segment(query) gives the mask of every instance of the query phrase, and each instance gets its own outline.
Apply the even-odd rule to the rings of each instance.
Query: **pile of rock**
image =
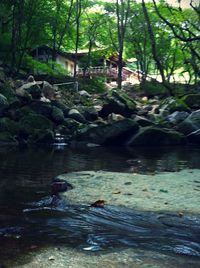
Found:
[[[200,108],[200,98],[188,95],[180,99],[168,98],[162,101],[156,98],[152,99],[144,98],[133,99],[123,90],[113,90],[101,95],[95,96],[81,92],[70,104],[62,98],[62,92],[58,92],[57,88],[46,81],[35,81],[34,76],[29,76],[27,81],[19,80],[15,81],[7,77],[1,68],[0,73],[0,143],[21,143],[25,144],[30,143],[54,143],[55,137],[58,133],[63,136],[62,141],[69,143],[79,143],[101,145],[119,145],[134,146],[143,145],[147,146],[152,145],[175,145],[188,143],[186,142],[199,144],[200,140],[200,110],[194,110]]]

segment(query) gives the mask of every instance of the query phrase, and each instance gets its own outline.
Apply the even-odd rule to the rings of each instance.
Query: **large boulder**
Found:
[[[65,117],[67,117],[70,110],[70,108],[65,104],[64,104],[61,102],[57,100],[52,100],[51,103],[52,105],[60,109],[60,111],[61,109]]]
[[[52,112],[53,109],[51,104],[49,103],[42,102],[38,101],[34,101],[28,106],[36,113],[42,115],[48,118],[51,118]]]
[[[87,127],[81,130],[78,134],[76,138],[80,141],[84,141],[90,143],[105,145],[121,145],[126,143],[127,139],[137,131],[139,127],[138,124],[131,119],[125,119],[123,120],[117,121],[110,124],[98,126]]]
[[[128,117],[132,115],[136,110],[136,104],[133,99],[130,98],[126,93],[121,91],[113,90],[112,93],[109,93],[106,98],[105,103],[103,106],[102,110],[99,112],[99,116],[104,118],[108,116],[108,115],[112,113],[119,114],[124,115],[122,116]]]
[[[35,84],[31,86],[27,89],[27,92],[31,95],[33,99],[38,100],[42,97],[42,91],[39,85],[37,84]]]
[[[84,117],[87,121],[94,121],[98,119],[98,113],[94,106],[88,106],[90,107],[84,106],[78,106],[77,109]]]
[[[200,110],[199,110],[192,112],[186,119],[176,126],[176,129],[182,133],[186,135],[188,135],[193,132],[199,129],[200,129]]]
[[[180,111],[176,111],[174,112],[167,117],[167,120],[171,123],[175,125],[178,124],[186,119],[189,115],[189,113],[184,111],[178,112]]]
[[[27,83],[21,86],[20,88],[16,89],[17,96],[18,95],[23,94],[24,96],[24,92],[25,92],[29,93],[32,97],[34,99],[38,100],[40,99],[42,95],[42,91],[38,83],[34,82],[31,82]]]
[[[0,132],[0,144],[3,143],[13,143],[17,144],[17,140],[15,139],[15,135],[14,137],[10,132],[3,131],[5,132]]]
[[[171,130],[167,129],[163,129],[156,127],[149,126],[151,127],[146,127],[140,128],[139,132],[130,138],[126,144],[130,146],[154,146],[173,145],[179,145],[185,143],[185,139],[183,135],[178,132]]]
[[[19,133],[19,124],[20,123],[16,122],[15,121],[5,117],[6,118],[1,118],[0,121],[0,132],[8,132],[12,135],[18,135]]]
[[[76,109],[71,109],[68,113],[68,118],[71,118],[81,123],[85,123],[87,122],[84,116]]]
[[[199,109],[200,107],[200,94],[190,94],[183,96],[181,99],[189,108],[194,109]]]
[[[27,115],[26,115],[19,121],[20,125],[21,131],[27,134],[27,135],[31,135],[32,134],[36,131],[41,130],[45,131],[48,130],[53,130],[53,125],[51,121],[45,117],[41,115],[31,114]]]
[[[42,92],[44,96],[48,99],[53,100],[55,99],[55,88],[49,83],[45,81],[43,83]]]
[[[31,143],[35,143],[50,144],[54,142],[54,135],[53,131],[52,131],[48,129],[44,130],[38,130],[34,131],[34,132],[31,136],[30,134],[29,141]]]
[[[155,125],[155,123],[148,119],[142,116],[134,115],[133,117],[134,121],[138,123],[139,125],[143,127]]]
[[[198,144],[199,146],[200,142],[200,129],[197,130],[191,133],[187,136],[188,141],[193,144]]]
[[[8,101],[6,97],[4,95],[0,94],[0,111],[1,111],[7,107],[8,107]]]
[[[64,121],[65,117],[64,119],[64,115],[62,111],[62,110],[55,106],[52,107],[52,112],[51,116],[53,121],[57,124],[60,124]]]
[[[0,94],[1,94],[6,97],[9,104],[13,102],[14,100],[15,102],[17,98],[16,97],[15,92],[9,81],[5,81],[1,86],[0,84]]]
[[[26,90],[21,87],[17,89],[16,90],[16,95],[21,102],[24,103],[30,103],[32,99],[31,93],[30,95]]]
[[[161,104],[159,108],[160,111],[167,111],[169,114],[174,112],[177,111],[184,111],[189,112],[190,110],[190,109],[185,103],[182,99],[175,98],[173,97],[168,97],[170,98],[166,98]]]

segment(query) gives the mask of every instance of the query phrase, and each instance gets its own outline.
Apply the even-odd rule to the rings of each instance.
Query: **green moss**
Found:
[[[15,138],[11,133],[4,131],[5,132],[0,132],[0,142],[4,142],[2,143],[6,142],[4,143],[16,142]]]
[[[1,84],[0,90],[0,94],[4,95],[7,99],[7,100],[9,103],[14,101],[15,100],[16,100],[15,92],[14,91],[8,82],[5,82],[2,86]]]
[[[200,108],[200,94],[191,94],[187,95],[181,98],[181,99],[185,104],[191,108]]]
[[[45,117],[41,115],[29,114],[30,115],[25,115],[20,121],[20,125],[21,129],[25,131],[26,133],[30,134],[34,133],[37,130],[52,130],[53,128],[53,124],[50,120]]]
[[[112,96],[116,98],[124,104],[125,104],[127,108],[131,110],[135,110],[136,106],[136,105],[133,99],[130,98],[126,93],[122,91],[118,91],[114,90],[112,93]]]
[[[8,132],[13,135],[18,135],[19,131],[19,123],[9,119],[10,118],[1,118],[0,121],[0,131],[4,132],[2,131]]]
[[[141,90],[144,91],[145,95],[149,96],[166,95],[168,92],[166,88],[166,87],[162,86],[164,85],[160,83],[155,81],[150,82],[146,81],[141,84]]]

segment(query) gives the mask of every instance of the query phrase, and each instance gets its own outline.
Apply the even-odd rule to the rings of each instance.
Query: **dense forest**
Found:
[[[135,63],[130,63],[130,68],[139,70],[142,74],[142,79],[145,80],[148,75],[159,75],[164,84],[179,79],[187,83],[196,83],[200,75],[200,37],[199,33],[200,17],[200,6],[194,1],[188,1],[188,8],[182,8],[182,1],[174,1],[178,4],[171,6],[165,1],[144,1],[121,0],[113,1],[73,0],[37,0],[33,1],[29,0],[9,0],[0,2],[0,58],[3,63],[10,67],[11,72],[19,72],[22,70],[33,73],[43,70],[52,74],[58,72],[62,73],[61,68],[53,63],[55,57],[56,51],[74,51],[75,54],[81,49],[89,50],[87,56],[82,64],[89,65],[91,60],[101,56],[101,54],[108,57],[115,52],[119,57],[118,80],[118,86],[121,87],[121,76],[123,59],[135,59]],[[49,45],[52,49],[52,63],[44,64],[36,61],[30,55],[30,51],[42,45]]]

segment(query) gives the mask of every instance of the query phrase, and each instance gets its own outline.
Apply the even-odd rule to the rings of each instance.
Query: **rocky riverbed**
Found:
[[[60,87],[43,80],[37,82],[33,76],[29,76],[27,80],[19,80],[13,79],[6,75],[2,67],[0,70],[0,144],[10,143],[23,145],[32,144],[51,144],[62,141],[61,143],[78,146],[82,145],[95,146],[104,145],[108,146],[112,145],[131,146],[158,146],[190,144],[199,144],[200,140],[200,96],[197,92],[197,86],[183,96],[175,97],[148,95],[148,91],[144,91],[142,97],[139,89],[125,87],[121,90],[113,89],[107,90],[103,93],[95,93],[90,88],[91,93],[80,89],[78,92],[72,85],[70,89],[63,86]],[[154,83],[155,90],[162,86],[158,83]],[[151,86],[147,84],[146,87]]]

